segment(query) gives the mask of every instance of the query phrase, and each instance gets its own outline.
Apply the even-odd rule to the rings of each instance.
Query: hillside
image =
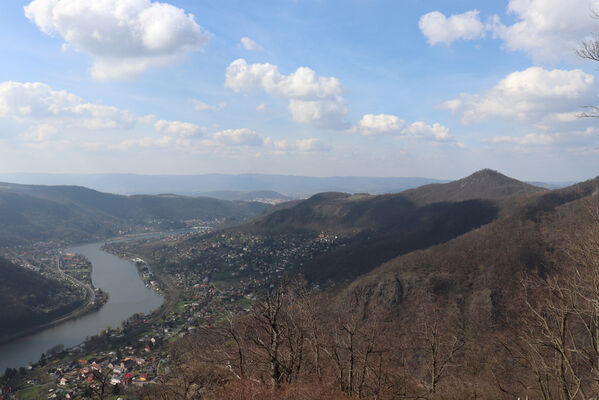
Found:
[[[324,230],[335,231],[358,232],[366,229],[383,230],[405,223],[405,219],[421,207],[438,203],[450,202],[454,203],[471,200],[485,200],[499,207],[510,207],[517,200],[515,197],[547,192],[547,190],[510,178],[493,170],[481,170],[465,178],[445,184],[431,184],[399,193],[378,196],[363,194],[350,195],[345,193],[332,192],[318,194],[291,207],[272,212],[263,218],[254,221],[247,229],[270,232],[297,230],[302,231],[320,231]]]
[[[19,267],[0,257],[0,337],[6,336],[36,326],[49,322],[81,306],[84,296],[76,294],[75,289],[65,283],[46,278],[35,272]]]
[[[527,275],[559,274],[563,266],[557,260],[557,254],[567,246],[573,233],[583,231],[593,223],[588,214],[590,202],[596,201],[595,195],[599,189],[599,177],[569,187],[539,194],[529,199],[527,203],[509,215],[498,219],[487,225],[441,244],[393,258],[377,268],[355,280],[348,288],[344,295],[351,295],[355,291],[371,293],[375,301],[390,304],[417,302],[411,295],[425,291],[449,300],[454,303],[459,302],[470,318],[500,318],[496,323],[504,324],[510,312],[516,305],[517,293],[521,291],[520,279]],[[397,297],[396,292],[401,287],[401,296]]]
[[[119,252],[140,254],[164,267],[161,272],[188,277],[191,295],[198,296],[195,288],[204,287],[220,296],[218,305],[231,304],[240,313],[224,326],[203,330],[191,338],[186,348],[218,366],[228,365],[258,381],[269,374],[268,331],[280,341],[282,365],[298,362],[298,387],[310,389],[333,381],[342,391],[360,396],[364,391],[352,389],[350,373],[356,373],[370,388],[371,398],[378,398],[382,386],[379,377],[384,374],[388,398],[460,399],[465,398],[542,398],[537,386],[539,367],[550,390],[559,394],[560,353],[554,351],[560,327],[566,327],[573,335],[563,340],[593,351],[584,330],[596,323],[596,294],[599,223],[599,178],[553,192],[519,182],[492,171],[481,171],[457,182],[391,195],[353,195],[337,192],[321,193],[234,228],[174,243],[145,243],[115,249]],[[571,279],[566,253],[575,239],[589,240],[587,228],[594,228],[595,253],[586,259],[595,269],[594,280],[576,280],[576,286],[557,286],[554,279]],[[574,347],[563,351],[571,353],[587,386],[595,385],[594,374],[586,368],[587,362]],[[581,315],[572,314],[590,296],[590,307]],[[297,361],[295,350],[301,347],[308,362]],[[592,200],[596,219],[589,218],[588,205]],[[221,351],[228,352],[225,358],[210,358]],[[583,291],[571,299],[572,289]],[[535,306],[544,311],[536,314],[530,310]],[[249,309],[247,299],[258,299]],[[551,320],[539,321],[547,312]],[[237,339],[238,346],[228,346]],[[342,367],[348,374],[338,374]]]
[[[131,230],[140,225],[152,225],[158,228],[173,228],[182,227],[185,220],[202,220],[207,221],[219,219],[230,223],[258,215],[267,209],[268,205],[255,202],[225,201],[211,198],[168,195],[144,195],[126,196],[104,193],[78,186],[41,186],[0,183],[0,238],[6,244],[29,241],[54,239],[72,241],[79,241],[118,234],[119,232]]]
[[[242,229],[263,234],[273,234],[287,232],[298,232],[313,234],[323,231],[347,235],[351,237],[349,244],[305,263],[301,269],[308,279],[316,281],[337,280],[349,280],[399,255],[448,241],[478,227],[487,224],[533,195],[547,192],[547,190],[521,182],[491,170],[482,170],[460,180],[445,184],[428,185],[396,194],[374,196],[365,194],[350,195],[343,193],[321,193],[290,207],[274,211],[245,225]]]

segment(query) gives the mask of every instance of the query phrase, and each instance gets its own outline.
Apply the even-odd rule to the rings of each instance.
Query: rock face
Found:
[[[386,307],[399,305],[405,298],[406,294],[404,286],[398,277],[396,276],[390,279],[385,279],[378,282],[373,282],[367,285],[356,286],[347,292],[348,300],[351,304],[356,305],[366,302],[372,303]]]

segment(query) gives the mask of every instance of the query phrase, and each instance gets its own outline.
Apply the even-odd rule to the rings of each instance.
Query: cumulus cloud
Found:
[[[198,125],[188,122],[174,121],[158,120],[154,125],[155,129],[159,132],[164,133],[169,135],[173,135],[183,137],[191,137],[200,135],[206,131],[206,129]]]
[[[347,127],[347,123],[342,120],[347,111],[347,107],[342,96],[344,90],[340,80],[334,77],[322,77],[317,75],[315,71],[307,67],[300,67],[294,72],[288,75],[280,73],[277,66],[269,63],[261,64],[249,64],[243,59],[239,59],[232,62],[227,68],[226,72],[225,87],[230,88],[237,92],[256,90],[260,89],[273,96],[289,99],[289,109],[295,121],[329,129],[343,129]]]
[[[467,40],[472,40],[484,36],[485,32],[485,27],[480,19],[478,10],[472,10],[462,14],[458,14],[447,17],[442,13],[438,11],[431,12],[422,16],[419,21],[419,27],[431,46],[441,43],[448,44],[460,39]]]
[[[64,90],[60,91],[53,90],[50,86],[38,82],[30,83],[24,83],[8,81],[0,83],[0,115],[18,117],[40,117],[56,115],[62,112],[69,107],[77,105],[83,102],[81,98]]]
[[[276,96],[299,99],[323,99],[341,95],[343,90],[340,80],[334,77],[320,77],[316,75],[315,71],[307,67],[300,67],[293,74],[285,75],[280,73],[277,66],[269,63],[261,64],[248,64],[245,59],[237,59],[227,67],[226,74],[225,86],[236,91],[248,91],[260,88],[266,92]]]
[[[63,149],[69,146],[89,150],[113,150],[124,151],[136,148],[171,148],[181,151],[203,152],[216,150],[235,153],[248,146],[260,147],[266,145],[266,140],[256,132],[247,128],[222,130],[211,134],[209,129],[191,122],[158,119],[153,115],[138,117],[116,107],[89,103],[84,103],[80,97],[63,90],[54,90],[50,86],[40,83],[0,82],[0,122],[4,119],[8,120],[21,131],[14,137],[20,139],[23,145],[38,149]],[[148,134],[148,127],[154,127],[154,136]],[[302,148],[309,147],[308,144],[297,144]],[[272,140],[267,143],[272,147]]]
[[[596,97],[596,89],[594,77],[580,70],[562,70],[558,69],[548,70],[538,67],[532,67],[522,71],[513,72],[497,83],[494,87],[482,94],[471,94],[463,93],[457,98],[450,100],[440,105],[444,108],[461,114],[463,123],[477,122],[495,117],[514,119],[524,121],[540,121],[547,118],[561,120],[561,122],[572,121],[572,114],[584,104],[594,104]]]
[[[509,0],[505,12],[516,21],[506,26],[498,15],[487,16],[486,23],[482,22],[477,9],[447,17],[439,11],[434,11],[422,16],[419,21],[420,29],[431,45],[442,43],[449,44],[457,40],[472,40],[484,37],[487,31],[492,32],[494,38],[502,40],[505,48],[510,51],[524,51],[538,61],[548,61],[571,60],[576,58],[575,50],[580,47],[582,42],[593,38],[597,31],[597,22],[592,13],[599,11],[599,0]]]
[[[393,135],[428,140],[436,142],[450,142],[455,140],[450,133],[450,129],[438,123],[430,125],[422,121],[418,121],[410,124],[394,115],[386,114],[367,114],[350,130],[366,136],[385,135]]]
[[[261,112],[267,112],[268,110],[268,106],[267,108],[266,104],[262,103],[263,104],[259,104],[256,108],[256,111]]]
[[[332,99],[307,101],[301,100],[291,99],[288,106],[294,121],[300,123],[308,124],[327,129],[344,129],[350,125],[342,120],[348,110],[345,102],[340,95]]]
[[[246,50],[253,51],[259,51],[263,50],[263,47],[261,46],[252,39],[248,37],[242,37],[240,41],[240,46]]]
[[[509,50],[517,50],[524,51],[532,55],[535,59],[553,61],[575,57],[575,49],[579,47],[583,40],[591,38],[591,34],[597,31],[596,19],[592,18],[592,11],[599,11],[599,0],[510,0],[507,7],[507,13],[513,16],[516,20],[514,24],[506,26],[496,16],[493,28],[495,35],[504,41],[505,47]]]
[[[178,62],[190,52],[203,49],[211,35],[205,31],[197,24],[193,15],[167,3],[153,2],[149,0],[113,0],[91,1],[69,0],[34,0],[24,8],[26,17],[36,24],[41,31],[49,35],[60,35],[65,42],[66,47],[89,54],[93,59],[91,71],[92,77],[96,79],[114,79],[129,78],[140,74],[149,68],[166,66]]]
[[[217,132],[211,136],[219,143],[226,145],[234,145],[257,146],[261,146],[264,142],[263,138],[254,131],[246,128],[240,129],[230,129]]]
[[[406,135],[418,138],[426,139],[434,141],[441,142],[453,141],[453,137],[450,133],[449,128],[442,125],[438,123],[434,123],[433,125],[429,125],[422,121],[418,121],[413,123],[406,127],[404,131]]]
[[[407,123],[394,115],[384,114],[380,114],[376,115],[372,114],[365,114],[358,123],[356,129],[364,135],[368,136],[382,134],[401,133]]]
[[[227,102],[222,102],[217,105],[212,105],[196,99],[191,99],[192,103],[194,104],[194,108],[199,111],[221,111],[227,106]]]
[[[50,119],[64,126],[84,128],[90,130],[113,129],[128,129],[134,126],[139,119],[130,114],[127,110],[122,110],[115,107],[88,103],[84,103],[80,97],[63,90],[55,90],[45,84],[37,82],[32,83],[8,82],[0,82],[0,116],[10,117],[20,121],[38,122]]]

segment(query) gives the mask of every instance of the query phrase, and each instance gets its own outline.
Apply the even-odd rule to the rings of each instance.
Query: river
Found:
[[[109,294],[109,301],[98,311],[60,324],[0,346],[0,375],[8,367],[17,368],[39,360],[41,354],[58,344],[63,344],[68,348],[82,343],[87,337],[95,335],[107,327],[118,327],[125,320],[136,313],[148,313],[162,305],[162,297],[152,290],[146,287],[138,275],[137,269],[132,262],[117,257],[101,250],[103,242],[74,246],[67,251],[82,254],[90,260],[93,266],[92,279],[94,286],[102,289]]]

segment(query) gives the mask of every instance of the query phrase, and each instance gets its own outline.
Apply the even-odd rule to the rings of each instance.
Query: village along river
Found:
[[[37,362],[41,355],[60,343],[67,348],[81,344],[87,337],[95,335],[107,327],[119,327],[121,323],[136,313],[148,313],[162,305],[162,297],[152,290],[146,287],[138,274],[137,269],[132,262],[117,257],[101,250],[102,242],[75,246],[66,251],[82,254],[92,263],[92,281],[95,287],[100,288],[109,294],[109,300],[99,311],[91,313],[76,319],[67,321],[22,338],[0,345],[0,375],[8,367],[15,368],[26,366],[31,362]]]

